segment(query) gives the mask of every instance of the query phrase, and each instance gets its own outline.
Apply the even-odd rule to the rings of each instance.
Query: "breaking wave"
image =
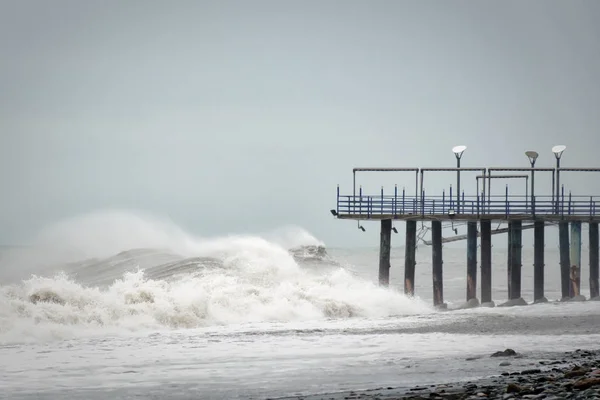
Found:
[[[0,343],[75,336],[84,332],[92,333],[191,328],[253,322],[276,322],[363,317],[380,317],[431,312],[430,307],[421,302],[357,277],[336,262],[328,253],[324,244],[298,228],[279,236],[280,240],[256,236],[234,236],[210,239],[194,238],[177,228],[126,213],[98,214],[64,224],[44,236],[42,249],[51,253],[46,262],[47,273],[31,275],[10,285],[0,286]],[[74,254],[81,259],[73,262]],[[120,245],[118,238],[125,238]]]

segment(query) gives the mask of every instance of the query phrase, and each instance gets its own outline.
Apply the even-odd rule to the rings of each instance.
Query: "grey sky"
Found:
[[[138,209],[170,218],[190,232],[207,237],[237,232],[262,232],[289,224],[302,226],[330,245],[368,245],[378,241],[378,227],[371,224],[368,236],[359,232],[352,223],[332,220],[327,210],[335,206],[336,183],[351,192],[351,169],[356,166],[454,166],[453,144],[469,145],[462,166],[528,166],[523,151],[533,149],[542,153],[537,166],[553,166],[552,145],[566,144],[563,166],[600,166],[596,153],[600,144],[600,1],[463,1],[443,2],[421,1],[241,1],[195,2],[117,1],[0,1],[0,6],[0,182],[2,189],[0,213],[0,243],[26,242],[38,229],[67,217],[106,208]],[[569,187],[584,194],[600,193],[599,177],[588,175],[586,179],[564,178]],[[412,177],[402,175],[391,178],[364,175],[365,187],[377,191],[380,183],[412,186]],[[440,190],[455,179],[441,174],[429,182],[431,190]],[[473,187],[474,179],[465,177],[465,188]]]

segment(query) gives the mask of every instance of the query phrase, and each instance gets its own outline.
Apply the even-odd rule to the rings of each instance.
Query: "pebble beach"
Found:
[[[409,388],[397,388],[393,387],[379,388],[362,391],[352,391],[301,397],[289,397],[284,400],[391,400],[400,399],[413,400],[436,399],[455,400],[500,399],[504,400],[519,399],[545,399],[549,400],[570,399],[600,399],[600,350],[579,350],[567,352],[552,359],[544,359],[530,364],[530,368],[509,372],[502,372],[497,375],[478,380],[459,382],[450,382],[427,386],[417,386]],[[489,355],[498,359],[498,368],[509,367],[512,359],[519,358],[520,354],[511,348]],[[474,361],[466,357],[465,362]]]

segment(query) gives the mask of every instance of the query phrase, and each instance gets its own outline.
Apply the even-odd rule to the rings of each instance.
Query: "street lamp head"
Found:
[[[459,159],[461,158],[463,153],[467,148],[467,147],[463,145],[458,145],[460,146],[454,146],[452,150],[456,157]]]
[[[539,155],[537,152],[533,151],[526,151],[525,154],[529,159],[530,162],[532,166],[534,165]]]
[[[557,145],[552,148],[552,152],[554,153],[556,158],[559,159],[566,148],[566,146],[562,145]]]

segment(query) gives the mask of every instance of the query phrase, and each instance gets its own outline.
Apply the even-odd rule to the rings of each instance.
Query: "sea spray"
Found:
[[[234,236],[206,239],[196,238],[172,227],[161,232],[161,226],[136,217],[119,216],[122,226],[114,223],[115,215],[110,213],[107,225],[99,223],[101,217],[85,218],[79,224],[72,222],[61,227],[62,235],[54,236],[55,249],[62,245],[58,238],[74,238],[77,230],[88,232],[75,242],[81,255],[96,258],[62,265],[59,273],[39,274],[9,285],[0,286],[0,342],[10,342],[98,334],[197,328],[210,326],[264,322],[285,322],[362,317],[367,318],[419,314],[432,312],[430,307],[417,299],[410,299],[392,289],[381,288],[372,282],[356,277],[346,269],[325,259],[316,263],[311,252],[311,268],[305,266],[302,258],[280,244],[258,236]],[[289,232],[284,241],[295,246],[314,246],[316,242],[310,235],[296,228],[299,240],[291,240]],[[98,238],[109,236],[115,228],[128,232],[145,232],[135,240],[121,233],[106,243]]]
[[[411,300],[396,292],[381,288],[353,276],[341,268],[323,275],[299,269],[295,274],[257,274],[256,269],[239,266],[231,269],[200,269],[196,272],[173,280],[155,280],[145,278],[142,270],[126,273],[107,288],[86,287],[63,274],[53,277],[33,277],[19,284],[0,287],[0,342],[12,337],[20,340],[30,336],[44,336],[42,331],[56,331],[71,325],[72,330],[64,333],[67,338],[87,331],[116,330],[120,328],[126,331],[194,328],[212,325],[253,322],[278,322],[357,317],[379,317],[393,315],[407,315],[430,312],[429,307],[416,300]]]

